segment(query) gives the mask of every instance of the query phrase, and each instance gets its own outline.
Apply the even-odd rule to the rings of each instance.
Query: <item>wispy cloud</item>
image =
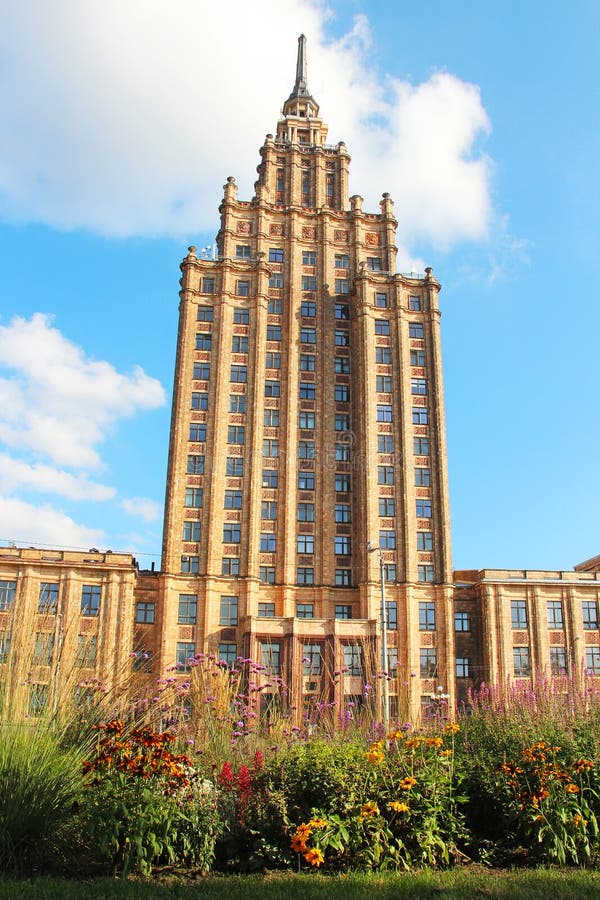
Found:
[[[77,523],[65,513],[47,504],[35,505],[16,498],[0,498],[0,539],[22,543],[83,549],[101,545],[106,537],[100,529],[93,529]]]
[[[11,494],[20,490],[56,494],[72,500],[105,501],[114,497],[116,492],[113,487],[90,481],[84,473],[75,474],[39,463],[30,463],[0,452],[0,494]]]
[[[121,501],[120,506],[127,514],[141,519],[148,522],[156,521],[161,517],[162,508],[160,504],[150,499],[141,497],[133,497]]]

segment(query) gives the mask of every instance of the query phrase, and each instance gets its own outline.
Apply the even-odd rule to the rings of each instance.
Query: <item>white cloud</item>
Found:
[[[84,549],[101,545],[106,538],[101,530],[92,529],[77,523],[67,515],[49,505],[33,505],[16,498],[0,498],[0,540],[34,545],[39,544],[48,546]]]
[[[323,34],[329,13],[323,4],[306,0],[222,0],[217,11],[208,0],[145,0],[106,0],[101,5],[67,0],[29,0],[26,16],[20,4],[5,5],[0,45],[3,68],[0,84],[0,108],[3,112],[0,148],[0,213],[15,219],[36,220],[65,228],[84,227],[112,235],[149,234],[193,235],[215,229],[221,187],[228,174],[237,176],[241,198],[251,198],[259,147],[267,131],[274,131],[279,110],[294,83],[296,39],[302,30],[309,37],[309,85],[330,125],[330,141],[345,140],[352,155],[351,188],[365,196],[366,208],[377,211],[381,192],[388,191],[396,201],[402,241],[416,236],[444,245],[485,236],[490,209],[490,162],[473,148],[490,126],[477,87],[440,72],[419,86],[377,75],[370,59],[372,41],[367,18],[359,16],[343,39],[329,42]],[[403,266],[410,263],[408,251],[403,251]]]
[[[72,500],[107,501],[117,493],[113,487],[89,481],[85,474],[74,474],[39,463],[32,464],[12,457],[0,452],[0,493],[11,494],[21,489],[44,493],[58,494]]]
[[[120,374],[108,362],[89,360],[82,349],[62,335],[51,323],[51,317],[37,312],[29,319],[16,317],[6,326],[0,326],[0,369],[9,369],[13,377],[0,379],[0,439],[10,448],[31,451],[38,457],[47,457],[55,463],[78,469],[96,468],[101,465],[97,447],[105,438],[117,420],[131,416],[141,410],[155,408],[165,403],[165,393],[159,382],[145,374],[138,366],[129,374]]]
[[[122,500],[120,505],[127,514],[138,517],[145,521],[150,522],[155,521],[159,519],[162,511],[162,506],[151,499],[139,497],[135,497]]]

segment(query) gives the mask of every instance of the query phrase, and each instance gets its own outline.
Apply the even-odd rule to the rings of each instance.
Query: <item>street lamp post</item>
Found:
[[[382,552],[380,546],[373,546],[370,541],[367,545],[367,552],[377,552],[379,557],[380,575],[381,606],[380,610],[381,626],[381,662],[383,683],[382,684],[382,699],[383,713],[382,717],[385,734],[387,736],[389,729],[389,699],[388,664],[387,631],[387,609],[385,587],[385,567]]]

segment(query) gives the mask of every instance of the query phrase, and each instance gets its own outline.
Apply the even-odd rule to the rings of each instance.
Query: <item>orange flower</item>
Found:
[[[586,770],[590,770],[595,767],[595,764],[591,761],[587,759],[582,759],[577,761],[573,764],[573,768],[576,773],[579,774]]]
[[[291,848],[293,852],[299,853],[303,853],[307,850],[307,846],[305,842],[295,835],[291,840]]]
[[[379,808],[376,802],[372,801],[368,801],[362,805],[361,810],[360,818],[366,818],[375,816],[380,814]]]
[[[410,776],[403,779],[400,783],[400,788],[403,790],[410,790],[416,783],[416,779]]]
[[[448,757],[452,755],[452,750],[448,749],[444,750],[441,750],[439,754],[440,757]]]
[[[444,728],[445,734],[457,734],[460,730],[460,726],[455,723],[447,723]]]
[[[578,793],[580,789],[577,785],[573,783],[570,783],[565,786],[565,791],[568,793]]]
[[[443,739],[440,737],[431,737],[426,740],[427,747],[428,746],[439,748],[443,746]]]
[[[324,858],[322,851],[318,848],[316,848],[307,850],[304,854],[306,861],[310,863],[310,865],[317,867],[323,864]]]

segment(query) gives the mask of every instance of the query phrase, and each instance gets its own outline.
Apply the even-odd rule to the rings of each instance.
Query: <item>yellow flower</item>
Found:
[[[379,815],[380,811],[378,806],[376,802],[370,801],[363,804],[361,808],[361,812],[360,817],[363,818],[373,817],[374,816]]]
[[[388,804],[389,808],[398,813],[409,812],[409,807],[407,804],[397,801],[393,801]]]
[[[323,819],[313,819],[307,824],[312,828],[322,828],[327,826],[327,821]]]
[[[422,738],[415,737],[417,738],[411,738],[406,740],[405,745],[407,749],[411,749],[419,747],[423,740]]]
[[[380,750],[372,749],[364,754],[369,763],[374,765],[378,765],[384,761],[385,757],[384,753]]]
[[[323,864],[324,858],[322,851],[318,848],[317,848],[307,850],[304,854],[305,859],[313,866],[317,867]]]
[[[402,740],[405,736],[403,731],[399,730],[397,730],[388,734],[388,740]]]
[[[587,769],[591,769],[594,768],[594,763],[591,761],[586,759],[582,759],[577,761],[573,764],[573,768],[575,772],[579,774]]]
[[[426,744],[429,746],[439,748],[443,745],[443,739],[440,737],[433,737],[426,740]]]
[[[452,755],[452,751],[449,749],[444,750],[440,751],[439,756],[442,757],[448,757]]]
[[[578,793],[580,789],[577,785],[573,783],[570,783],[565,786],[565,791],[568,793]]]
[[[583,817],[579,814],[575,814],[573,817],[573,822],[576,827],[578,827],[583,821]]]
[[[416,780],[412,777],[408,776],[403,779],[400,783],[400,788],[403,790],[409,790],[416,784]]]
[[[460,726],[455,723],[446,723],[444,730],[446,734],[455,734],[460,731]]]

